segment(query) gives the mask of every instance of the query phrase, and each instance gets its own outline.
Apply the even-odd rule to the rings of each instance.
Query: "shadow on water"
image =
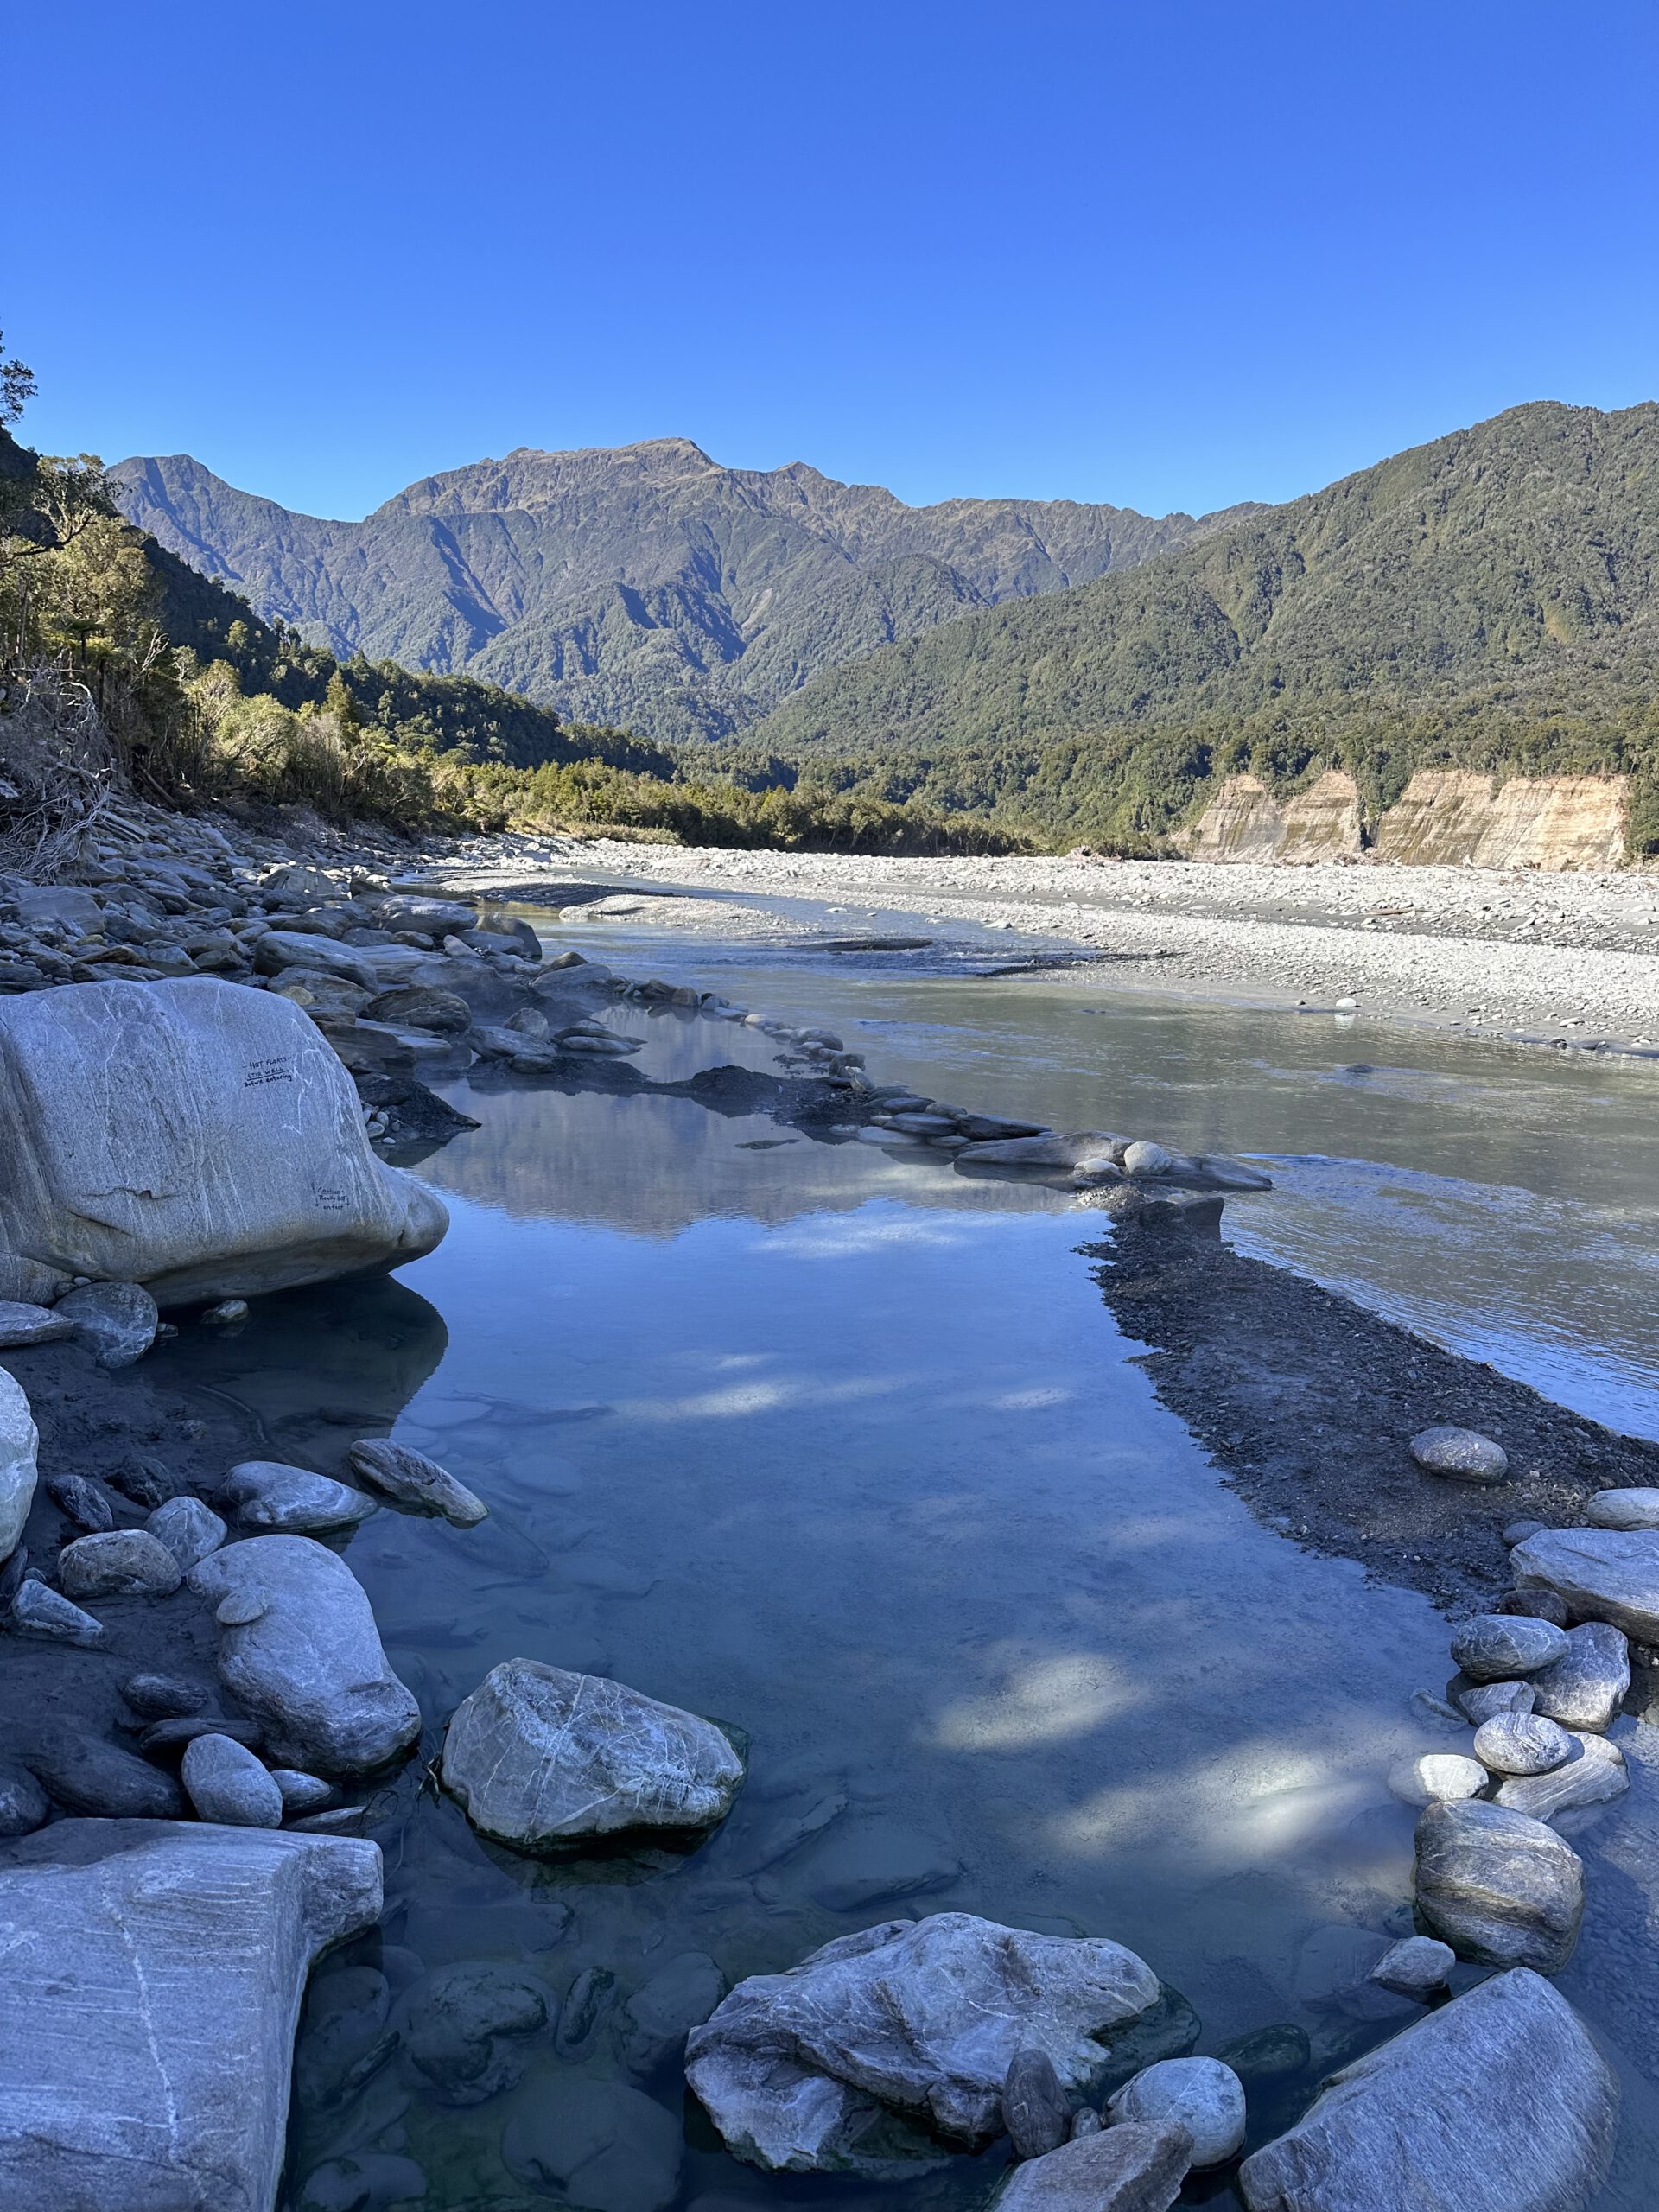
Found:
[[[1417,1594],[1371,1582],[1347,1560],[1311,1557],[1258,1526],[1156,1395],[1102,1306],[1063,1197],[965,1179],[857,1143],[793,1142],[769,1119],[713,1115],[688,1097],[590,1098],[479,1084],[455,1093],[482,1123],[424,1165],[454,1208],[450,1236],[397,1282],[359,1281],[262,1302],[236,1340],[180,1344],[200,1379],[255,1409],[275,1450],[334,1472],[353,1435],[391,1427],[488,1498],[493,1517],[474,1531],[382,1511],[349,1541],[395,1666],[422,1700],[429,1758],[447,1716],[496,1662],[517,1654],[608,1675],[747,1732],[749,1773],[731,1819],[697,1850],[661,1860],[528,1861],[482,1843],[448,1800],[411,1787],[372,1830],[386,1851],[387,1914],[373,1936],[325,1963],[314,1981],[297,2061],[289,2206],[323,2212],[344,2158],[378,2159],[387,2188],[418,2167],[430,2212],[530,2206],[562,2193],[523,2148],[552,2108],[600,2114],[620,2082],[683,2120],[683,2147],[595,2212],[645,2212],[673,2202],[980,2203],[996,2178],[997,2151],[905,2184],[760,2176],[725,2155],[671,2061],[640,2059],[628,2001],[684,1954],[708,1955],[728,1980],[785,1967],[824,1941],[882,1918],[953,1908],[1052,1932],[1110,1935],[1142,1954],[1181,1998],[1184,2038],[1205,2051],[1275,2024],[1306,2037],[1306,2061],[1251,2084],[1255,2134],[1281,2126],[1323,2072],[1414,2016],[1402,2002],[1353,1994],[1355,1940],[1405,1930],[1413,1816],[1386,1789],[1390,1764],[1438,1740],[1409,1701],[1446,1676],[1446,1623]],[[440,1971],[467,1961],[532,1977],[545,2018],[455,2057],[419,2031]],[[654,1023],[642,1061],[654,1077],[709,1063],[708,1028]],[[1659,2171],[1652,2091],[1627,2058],[1626,2159]],[[1236,2204],[1226,2178],[1192,2183],[1184,2202]],[[1629,2020],[1573,1992],[1622,2050]],[[717,1050],[769,1067],[773,1047],[750,1034]],[[1605,2207],[1645,2205],[1652,2192],[1618,2182]]]

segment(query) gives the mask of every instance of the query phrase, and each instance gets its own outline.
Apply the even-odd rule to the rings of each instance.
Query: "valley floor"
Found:
[[[1112,955],[1114,985],[1323,1007],[1355,999],[1366,1014],[1552,1045],[1659,1051],[1659,874],[1577,874],[1333,864],[1292,868],[1244,863],[1120,862],[1088,856],[906,860],[649,846],[613,841],[495,838],[458,846],[435,863],[453,884],[556,901],[556,885],[578,878],[632,887],[640,896],[634,919],[767,938],[823,936],[824,907],[848,935],[905,922],[969,926]],[[650,897],[655,887],[694,897]]]

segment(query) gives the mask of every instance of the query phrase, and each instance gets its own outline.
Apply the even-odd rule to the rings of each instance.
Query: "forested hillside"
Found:
[[[965,499],[912,509],[880,487],[842,485],[800,463],[770,472],[723,468],[688,440],[664,439],[612,450],[549,453],[526,449],[415,483],[360,523],[320,520],[234,489],[188,456],[125,461],[110,473],[123,512],[181,558],[245,596],[261,613],[343,660],[361,654],[422,670],[468,672],[589,722],[619,722],[660,741],[719,737],[746,728],[820,670],[988,606],[1062,589],[1195,540],[1225,518],[1146,517],[1107,505]]]
[[[1260,512],[1180,550],[1065,593],[981,613],[823,675],[752,733],[757,756],[842,763],[849,774],[880,766],[887,793],[975,808],[1134,845],[1166,832],[1217,773],[1247,766],[1280,784],[1323,765],[1350,767],[1374,808],[1397,794],[1412,766],[1440,762],[1509,770],[1624,770],[1638,779],[1638,842],[1659,842],[1651,785],[1659,736],[1659,405],[1610,413],[1538,403],[1413,450],[1287,505]]]

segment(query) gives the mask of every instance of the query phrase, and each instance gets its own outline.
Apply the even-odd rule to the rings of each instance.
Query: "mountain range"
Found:
[[[823,671],[982,609],[1075,587],[1204,539],[1249,510],[1154,518],[1103,504],[965,499],[913,508],[880,487],[843,485],[801,463],[766,472],[722,467],[687,439],[669,438],[617,448],[549,453],[525,448],[414,483],[359,523],[318,519],[234,488],[189,456],[126,460],[110,472],[123,511],[174,554],[343,661],[356,656],[480,678],[588,722],[620,724],[658,741],[724,736],[747,729]]]

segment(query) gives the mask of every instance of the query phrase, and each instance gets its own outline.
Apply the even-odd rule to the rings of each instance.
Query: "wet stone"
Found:
[[[1311,2044],[1305,2029],[1292,2024],[1277,2024],[1253,2031],[1219,2046],[1214,2055],[1230,2067],[1248,2088],[1252,2083],[1281,2082],[1306,2072],[1312,2062]]]
[[[257,1749],[264,1739],[257,1724],[237,1718],[199,1713],[157,1719],[144,1728],[138,1738],[138,1747],[146,1758],[159,1758],[183,1750],[200,1737],[220,1733],[251,1749]]]
[[[1176,2202],[1191,2163],[1192,2139],[1180,2125],[1132,2122],[1090,2133],[1015,2168],[997,2201],[998,2212],[1166,2212]]]
[[[590,2046],[611,2005],[616,1976],[607,1968],[590,1967],[582,1969],[575,1978],[563,2000],[554,2037],[555,2048],[562,2059],[582,2056]]]
[[[168,1774],[118,1747],[92,1738],[65,1732],[28,1755],[26,1764],[57,1803],[71,1813],[92,1816],[168,1821],[181,1818],[184,1808],[178,1788]]]
[[[416,1452],[384,1440],[363,1439],[352,1445],[348,1459],[353,1471],[384,1494],[410,1510],[441,1516],[460,1528],[470,1528],[487,1517],[488,1508],[469,1490],[440,1465]]]
[[[7,1624],[14,1631],[91,1649],[105,1640],[104,1625],[57,1591],[37,1580],[25,1579],[17,1589],[7,1613]]]
[[[318,1811],[327,1805],[334,1796],[334,1787],[323,1778],[291,1768],[273,1768],[270,1777],[277,1785],[282,1799],[285,1816],[289,1817]]]
[[[1026,2049],[1016,2053],[1009,2066],[1002,2093],[1002,2119],[1016,2159],[1033,2159],[1057,2148],[1070,2138],[1073,2103],[1059,2080],[1052,2061],[1041,2049]]]
[[[1496,1715],[1477,1729],[1473,1747],[1477,1759],[1494,1772],[1504,1776],[1533,1776],[1548,1773],[1579,1755],[1573,1738],[1552,1720],[1534,1713],[1511,1713]]]
[[[1557,1974],[1573,1955],[1584,1909],[1584,1872],[1578,1856],[1552,1829],[1536,1819],[1491,1802],[1432,1805],[1421,1817],[1416,1833],[1416,1899],[1420,1916],[1463,1957],[1496,1967],[1527,1966],[1541,1974]]]
[[[1579,1753],[1571,1761],[1541,1776],[1508,1777],[1497,1790],[1495,1802],[1535,1819],[1549,1822],[1560,1815],[1607,1802],[1626,1793],[1630,1784],[1624,1752],[1605,1737],[1586,1732],[1573,1738]]]
[[[185,1749],[181,1770],[184,1787],[198,1815],[202,1820],[231,1826],[268,1828],[281,1827],[284,1809],[281,1789],[252,1752],[225,1733],[207,1733],[197,1737]]]
[[[1588,1622],[1569,1630],[1566,1656],[1533,1678],[1536,1711],[1567,1729],[1601,1732],[1608,1728],[1620,1709],[1631,1683],[1629,1643],[1621,1630],[1605,1622]]]
[[[430,2090],[448,2104],[463,2107],[480,2103],[518,2082],[528,2063],[527,2041],[544,2028],[558,2011],[543,1984],[522,1970],[487,1961],[442,1967],[404,1994],[393,2018],[409,2059]]]
[[[1128,2121],[1154,2122],[1185,2127],[1192,2139],[1191,2158],[1193,2167],[1201,2170],[1224,2164],[1242,2149],[1247,2127],[1244,2088],[1232,2069],[1214,2057],[1191,2056],[1161,2061],[1137,2075],[1110,2098],[1106,2112],[1113,2126]]]
[[[99,1365],[113,1370],[130,1365],[148,1352],[155,1339],[159,1316],[154,1298],[138,1284],[130,1282],[105,1282],[71,1291],[58,1301],[54,1313],[71,1325],[77,1338],[91,1349]]]
[[[30,1833],[48,1821],[51,1809],[49,1800],[36,1777],[22,1767],[10,1761],[0,1761],[0,1839],[8,1839]]]
[[[114,1513],[109,1497],[99,1484],[77,1474],[48,1476],[43,1485],[49,1497],[74,1525],[86,1533],[105,1533],[114,1527]]]
[[[0,1300],[0,1350],[13,1350],[64,1338],[73,1334],[73,1319],[35,1304]]]
[[[707,2020],[728,1993],[726,1979],[715,1961],[703,1952],[685,1952],[671,1959],[618,2009],[613,2026],[619,2056],[632,2075],[645,2079],[669,2064],[680,2065],[688,2033]]]
[[[428,2177],[423,2169],[410,2158],[387,2152],[363,2150],[330,2160],[307,2175],[298,2195],[296,2212],[428,2212]]]
[[[1477,1760],[1460,1753],[1427,1753],[1398,1760],[1389,1772],[1389,1784],[1391,1793],[1402,1802],[1420,1807],[1478,1796],[1491,1783],[1490,1771]]]
[[[1514,1589],[1505,1593],[1493,1609],[1497,1614],[1538,1618],[1564,1628],[1567,1624],[1569,1615],[1565,1601],[1551,1590],[1535,1587]]]
[[[528,2188],[589,2212],[664,2212],[679,2190],[684,2149],[680,2116],[626,2084],[613,2081],[570,2080],[554,2075],[528,2088],[502,2132],[500,2155],[511,2176]]]
[[[1403,1939],[1390,1948],[1372,1970],[1370,1978],[1385,1989],[1423,2001],[1443,1987],[1456,1963],[1456,1955],[1448,1945],[1429,1937],[1418,1936]]]
[[[234,1506],[245,1526],[274,1532],[313,1535],[353,1528],[378,1510],[376,1500],[361,1491],[310,1470],[280,1462],[257,1460],[238,1463],[229,1470],[220,1488],[223,1497]]]
[[[1478,1616],[1459,1627],[1451,1642],[1453,1661],[1474,1681],[1481,1682],[1533,1675],[1565,1656],[1567,1647],[1565,1631],[1548,1623],[1528,1618],[1491,1615]]]

